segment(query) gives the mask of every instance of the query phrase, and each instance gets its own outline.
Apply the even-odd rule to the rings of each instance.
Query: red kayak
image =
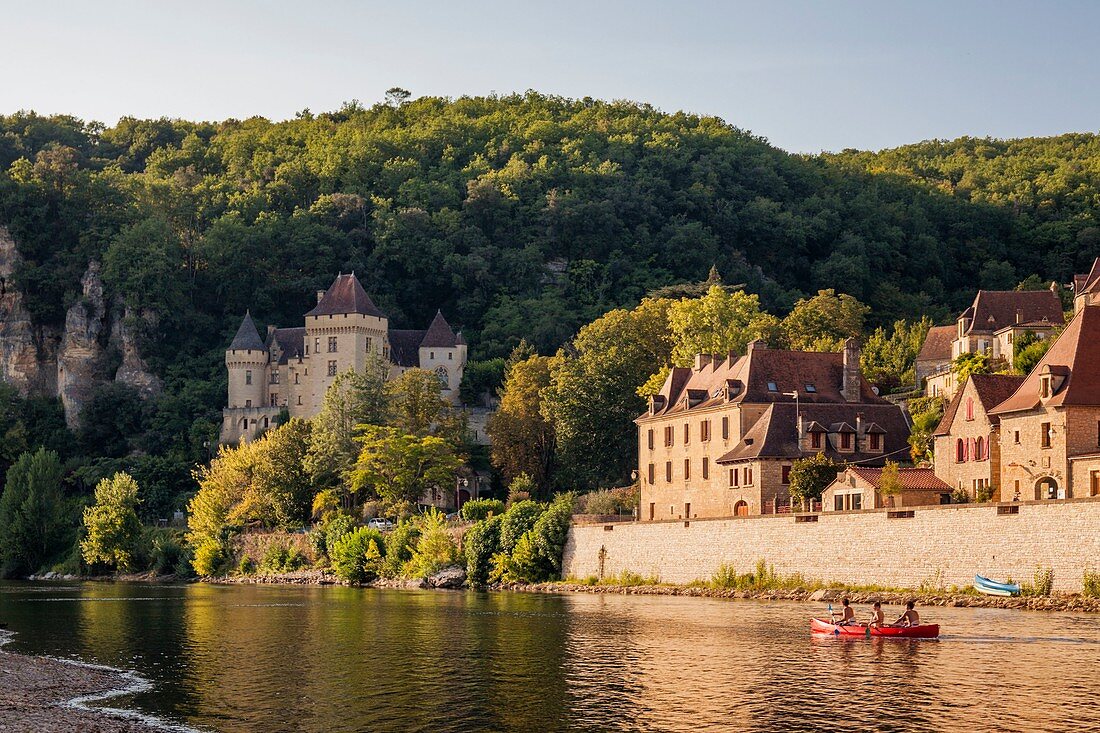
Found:
[[[839,626],[823,619],[812,618],[810,624],[811,634],[817,636],[832,636],[844,638],[870,638],[874,637],[897,638],[918,638],[922,639],[937,638],[939,634],[939,625],[931,624],[908,627],[901,627],[887,626],[871,628],[865,625],[849,625]]]

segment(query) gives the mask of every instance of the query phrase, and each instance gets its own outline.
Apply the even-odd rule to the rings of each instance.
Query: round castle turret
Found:
[[[228,372],[228,408],[259,408],[265,406],[266,378],[269,359],[268,351],[261,338],[249,313],[246,314],[226,354],[225,360]]]

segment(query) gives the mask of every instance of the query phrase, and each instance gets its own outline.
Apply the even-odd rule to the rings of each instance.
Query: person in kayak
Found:
[[[851,608],[849,599],[846,597],[841,600],[843,608],[840,614],[840,618],[838,622],[836,612],[831,612],[831,620],[838,626],[844,626],[856,624],[855,610]]]
[[[880,602],[876,601],[874,603],[870,622],[868,624],[869,627],[874,628],[882,628],[885,624],[884,616]]]
[[[911,600],[906,603],[906,611],[891,625],[901,627],[911,627],[920,625],[920,621],[919,614],[914,610],[915,602]]]

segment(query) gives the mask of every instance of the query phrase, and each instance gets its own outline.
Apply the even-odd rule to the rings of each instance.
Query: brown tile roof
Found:
[[[900,468],[898,472],[900,483],[905,490],[951,490],[950,486],[936,476],[932,468]],[[882,468],[862,467],[848,467],[850,472],[869,483],[876,489],[881,488],[881,480]]]
[[[971,307],[971,322],[967,332],[992,332],[1018,322],[1043,321],[1055,324],[1062,324],[1064,319],[1061,302],[1057,294],[1049,290],[1027,291],[995,291],[979,290]]]
[[[1097,292],[1100,288],[1100,256],[1094,260],[1094,262],[1088,275],[1074,275],[1075,296],[1090,292]]]
[[[1044,356],[1011,396],[990,412],[998,414],[1034,409],[1042,404],[1048,406],[1079,405],[1100,406],[1100,370],[1096,369],[1100,361],[1100,306],[1086,306],[1073,318],[1063,332],[1057,337]],[[1041,376],[1044,372],[1065,376],[1064,381],[1055,393],[1044,402],[1040,402],[1039,391]]]
[[[258,332],[249,312],[246,313],[233,339],[229,348],[231,350],[251,350],[266,351],[266,347]]]
[[[412,330],[390,329],[388,333],[391,360],[397,365],[408,368],[419,368],[420,364],[419,357],[419,348],[427,331],[421,330]]]
[[[882,452],[839,453],[825,441],[824,454],[835,460],[845,462],[864,461],[880,465],[888,458],[904,460],[907,456],[910,427],[900,407],[890,404],[810,404],[799,404],[799,410],[805,426],[815,423],[830,426],[832,432],[837,432],[845,423],[850,431],[862,414],[862,428],[872,424],[884,432]],[[797,438],[797,414],[794,402],[773,403],[744,435],[741,442],[716,461],[722,464],[761,458],[784,458],[795,459],[812,455],[813,450],[800,450]]]
[[[355,313],[373,316],[381,318],[383,314],[374,304],[353,273],[346,275],[342,274],[337,277],[318,303],[306,316],[334,315]]]
[[[305,327],[275,329],[273,336],[273,340],[279,351],[278,363],[282,365],[287,364],[290,359],[296,359],[303,355],[304,349]]]
[[[962,384],[944,410],[944,414],[933,434],[937,436],[950,434],[959,406],[963,399],[968,384],[972,383],[981,409],[987,416],[992,425],[999,424],[999,417],[988,413],[994,408],[1014,393],[1024,381],[1025,377],[1017,375],[976,374],[969,376],[967,381]]]
[[[829,403],[845,403],[841,393],[843,370],[843,355],[839,353],[807,352],[775,350],[753,345],[745,356],[739,357],[733,354],[712,356],[710,362],[697,371],[691,368],[676,367],[671,370],[656,400],[654,417],[730,403],[747,403],[794,402],[794,398],[783,394],[798,391],[800,404]],[[886,404],[886,400],[875,394],[864,377],[861,381],[861,402],[851,404]],[[687,400],[688,394],[708,396],[703,401]],[[776,390],[769,389],[769,383],[774,383]]]
[[[956,326],[949,325],[947,326],[934,326],[930,328],[923,345],[916,359],[918,361],[951,361],[951,346],[956,334]]]
[[[455,333],[441,313],[438,309],[437,312],[424,336],[420,346],[425,347],[453,347],[457,345]]]

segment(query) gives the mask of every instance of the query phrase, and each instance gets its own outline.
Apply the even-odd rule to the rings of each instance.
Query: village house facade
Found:
[[[789,472],[795,460],[821,452],[837,460],[881,466],[887,458],[906,453],[909,426],[901,409],[878,396],[860,375],[858,342],[850,338],[841,354],[771,350],[760,340],[750,343],[744,356],[698,354],[692,368],[673,367],[658,395],[651,397],[648,411],[637,419],[639,442],[638,476],[641,489],[640,519],[644,521],[735,516],[773,512],[789,503]]]
[[[317,305],[304,316],[304,327],[281,328],[269,327],[266,340],[261,338],[250,315],[246,314],[224,358],[228,374],[228,401],[223,413],[221,440],[227,444],[252,439],[273,425],[284,408],[293,417],[309,418],[320,411],[325,392],[337,375],[348,370],[363,371],[369,358],[381,358],[389,364],[390,379],[414,367],[437,374],[443,396],[454,404],[459,404],[459,388],[467,361],[467,345],[460,332],[456,334],[439,311],[426,331],[390,329],[388,318],[375,306],[354,274],[339,275],[327,290],[317,292]]]
[[[1024,376],[991,374],[970,375],[945,409],[942,419],[934,432],[935,475],[952,489],[964,489],[973,500],[986,493],[995,500],[999,499],[1001,452],[1001,435],[999,429],[999,416],[989,414],[992,409],[1012,395],[1024,380]]]
[[[1046,500],[1100,495],[1100,306],[1082,302],[1078,311],[1044,356],[1011,396],[990,411],[990,415],[999,419],[1001,440],[1000,494],[1002,499]]]
[[[949,503],[951,487],[935,475],[931,467],[898,468],[898,477],[901,488],[898,494],[884,497],[881,492],[883,468],[879,467],[852,466],[839,473],[837,477],[824,491],[822,497],[822,511],[856,511],[865,509],[910,507]]]

